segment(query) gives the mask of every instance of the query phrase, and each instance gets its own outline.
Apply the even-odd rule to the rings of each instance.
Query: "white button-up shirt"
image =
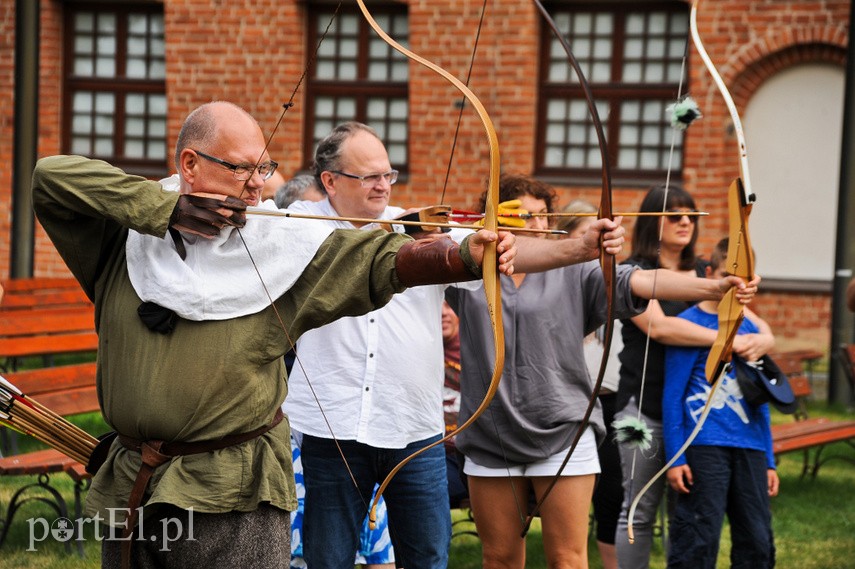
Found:
[[[397,295],[383,308],[358,317],[347,317],[306,333],[297,342],[297,357],[289,377],[289,391],[283,406],[294,430],[317,437],[353,440],[378,448],[402,448],[409,444],[444,432],[442,388],[444,375],[444,361],[441,325],[441,310],[445,285],[431,285],[411,288]],[[318,202],[297,202],[288,207],[292,210],[323,215],[338,215],[328,200]],[[406,210],[388,206],[378,219],[392,219]],[[449,235],[458,243],[472,231],[455,229]],[[354,228],[349,222],[327,221],[337,228]],[[371,224],[360,228],[366,230],[376,229],[377,225]],[[480,286],[480,281],[473,281],[466,288]]]

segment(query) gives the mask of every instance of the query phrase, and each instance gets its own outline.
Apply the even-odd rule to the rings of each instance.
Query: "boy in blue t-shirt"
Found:
[[[715,568],[725,513],[731,524],[731,567],[758,569],[775,566],[775,554],[769,498],[778,494],[779,480],[775,469],[768,405],[753,406],[744,399],[733,370],[718,380],[723,382],[716,392],[713,407],[697,438],[668,471],[668,482],[678,495],[670,524],[668,568]],[[663,400],[663,423],[666,458],[673,457],[695,427],[712,389],[705,376],[705,366],[709,347],[677,347],[667,346]],[[681,313],[680,317],[712,329],[718,329],[718,301],[703,301]],[[725,275],[726,238],[715,247],[706,278],[720,278]],[[748,318],[757,318],[746,309],[746,317],[737,334],[757,332],[759,327]]]

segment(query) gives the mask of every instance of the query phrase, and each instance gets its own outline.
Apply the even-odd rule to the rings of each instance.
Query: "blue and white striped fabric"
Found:
[[[377,511],[377,527],[373,531],[369,529],[367,515],[363,523],[362,530],[360,534],[360,546],[355,558],[355,565],[394,563],[394,554],[389,533],[387,512],[385,502],[381,497]],[[307,569],[307,564],[303,558],[302,537],[302,524],[305,496],[305,487],[300,450],[292,436],[292,454],[298,504],[298,510],[291,513],[291,569]],[[375,485],[375,494],[379,486]]]

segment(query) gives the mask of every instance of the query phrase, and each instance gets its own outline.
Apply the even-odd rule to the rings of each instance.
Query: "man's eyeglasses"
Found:
[[[397,181],[399,172],[393,169],[385,173],[362,176],[351,174],[336,170],[331,171],[332,173],[358,180],[363,188],[371,188],[376,186],[384,178],[390,185],[394,185]]]
[[[268,180],[274,173],[279,164],[274,161],[265,162],[258,165],[236,164],[209,155],[197,150],[192,150],[198,155],[207,160],[214,162],[232,170],[235,179],[241,181],[245,181],[250,179],[256,170],[264,181]]]
[[[697,210],[691,209],[669,209],[665,212],[673,215],[665,216],[665,219],[672,223],[677,223],[681,221],[684,217],[688,219],[688,221],[692,223],[696,222],[696,216],[692,215],[697,213]],[[684,215],[676,215],[681,213]]]

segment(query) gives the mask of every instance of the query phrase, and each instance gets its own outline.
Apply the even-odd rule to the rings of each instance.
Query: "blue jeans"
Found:
[[[369,507],[374,484],[382,481],[395,465],[415,451],[439,439],[438,435],[429,439],[412,443],[403,449],[382,449],[351,441],[338,441],[358,486],[358,491],[351,479],[333,440],[304,435],[301,449],[306,488],[303,543],[304,558],[311,569],[352,569],[361,525]],[[418,456],[398,472],[384,493],[388,512],[390,533],[398,567],[425,569],[446,569],[448,562],[451,528],[444,448],[440,445]]]
[[[686,452],[686,458],[694,476],[690,494],[678,494],[675,509],[670,526],[670,548],[668,556],[668,568],[715,569],[725,512],[731,526],[731,567],[741,569],[764,569],[774,567],[775,553],[768,494],[767,471],[768,467],[765,453],[761,451],[729,447],[705,446],[691,446]]]

